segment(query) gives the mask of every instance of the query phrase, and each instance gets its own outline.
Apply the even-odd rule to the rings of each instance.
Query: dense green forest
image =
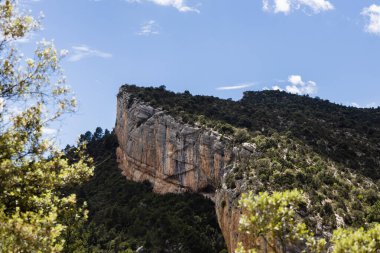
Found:
[[[375,180],[380,179],[380,119],[380,109],[363,109],[338,105],[322,99],[296,95],[280,91],[246,91],[240,100],[236,101],[209,96],[191,95],[188,91],[177,93],[166,90],[164,86],[157,88],[150,87],[144,88],[133,85],[124,85],[121,90],[129,91],[136,97],[149,103],[155,107],[160,107],[174,115],[181,116],[183,121],[191,123],[197,121],[216,128],[221,132],[229,134],[233,131],[233,127],[246,128],[251,132],[269,136],[275,132],[286,134],[301,140],[312,147],[314,151],[349,167]]]
[[[236,147],[246,142],[255,143],[256,153],[252,158],[240,163],[237,167],[227,169],[222,183],[235,194],[231,204],[236,207],[241,192],[251,191],[255,193],[280,191],[299,189],[307,194],[306,200],[298,205],[298,214],[315,235],[329,238],[329,233],[343,225],[357,228],[362,227],[371,228],[371,223],[380,222],[379,172],[378,168],[379,154],[379,145],[375,140],[379,138],[379,109],[360,109],[333,104],[324,100],[274,91],[254,92],[246,92],[241,100],[235,101],[203,96],[192,96],[189,92],[175,93],[168,91],[163,87],[155,88],[141,88],[134,86],[123,86],[122,90],[129,92],[133,98],[128,106],[136,99],[164,109],[168,113],[188,124],[196,124],[219,131]],[[65,191],[77,193],[79,204],[87,202],[90,218],[79,227],[65,234],[67,252],[82,248],[90,252],[129,252],[137,249],[143,252],[219,252],[225,250],[224,241],[217,223],[213,203],[199,195],[187,193],[182,195],[173,194],[159,195],[153,193],[149,182],[137,183],[126,180],[121,174],[117,166],[115,150],[118,145],[116,136],[107,130],[103,133],[100,127],[93,133],[87,132],[81,136],[80,142],[87,143],[87,152],[95,161],[95,175],[90,181],[74,189]],[[75,161],[75,147],[68,146],[65,150],[66,155]]]
[[[81,142],[87,142],[87,152],[94,159],[95,167],[94,175],[89,181],[74,189],[65,190],[69,192],[75,191],[79,203],[86,201],[88,206],[89,214],[88,220],[79,228],[74,229],[71,234],[66,233],[67,245],[64,252],[132,252],[138,249],[142,252],[192,252],[196,253],[209,252],[221,252],[225,249],[224,240],[218,225],[215,213],[214,204],[209,200],[200,195],[188,193],[184,194],[171,194],[161,195],[153,193],[149,182],[138,183],[127,180],[121,173],[117,165],[115,149],[118,145],[116,136],[107,130],[103,131],[98,127],[94,133],[88,132],[81,136]],[[75,147],[68,146],[64,151],[72,160]]]
[[[236,193],[233,202],[236,207],[239,194],[251,190],[255,193],[302,189],[307,195],[307,201],[301,205],[299,214],[317,235],[327,235],[336,228],[343,225],[356,227],[367,226],[372,222],[380,222],[379,168],[380,154],[380,109],[361,109],[334,104],[322,99],[295,95],[278,91],[246,92],[240,101],[227,100],[209,96],[192,96],[187,90],[183,93],[168,92],[165,87],[151,88],[142,88],[131,85],[121,87],[121,92],[126,91],[132,96],[129,107],[135,99],[148,103],[154,107],[162,109],[184,122],[216,130],[225,136],[232,145],[237,146],[244,142],[254,143],[256,150],[255,155],[247,161],[242,161],[236,168],[228,168],[222,180],[226,187]]]

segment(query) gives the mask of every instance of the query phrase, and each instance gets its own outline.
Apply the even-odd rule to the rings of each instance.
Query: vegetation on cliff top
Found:
[[[155,107],[160,107],[172,114],[181,117],[186,122],[203,121],[223,132],[229,133],[234,130],[230,126],[247,129],[252,133],[256,132],[268,136],[275,132],[282,134],[287,133],[309,145],[316,152],[357,171],[362,174],[376,180],[380,178],[380,119],[380,108],[374,109],[363,109],[338,105],[322,99],[296,95],[278,91],[250,91],[244,92],[243,98],[237,101],[209,96],[192,96],[187,90],[183,93],[176,93],[166,90],[164,86],[157,88],[150,87],[144,88],[133,85],[125,85],[119,90],[130,92],[133,96],[149,103]]]

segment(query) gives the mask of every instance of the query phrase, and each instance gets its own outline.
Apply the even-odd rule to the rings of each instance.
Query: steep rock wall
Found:
[[[219,223],[230,253],[235,248],[238,238],[237,230],[240,211],[233,202],[236,197],[236,191],[227,190],[224,180],[228,171],[234,168],[242,157],[250,156],[253,151],[249,146],[238,148],[233,146],[218,133],[199,127],[183,124],[158,108],[154,108],[135,98],[130,94],[121,90],[118,96],[117,105],[117,114],[115,130],[119,143],[117,154],[120,170],[129,179],[141,182],[147,180],[151,182],[155,192],[162,193],[191,191],[205,193],[214,200]]]

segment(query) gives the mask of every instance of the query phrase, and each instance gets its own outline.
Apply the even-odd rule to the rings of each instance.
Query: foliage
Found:
[[[243,194],[239,202],[241,208],[243,208],[243,214],[240,219],[240,230],[248,236],[249,245],[244,245],[240,242],[235,252],[242,253],[267,252],[269,248],[270,252],[297,252],[303,250],[303,252],[325,252],[325,247],[326,243],[324,239],[317,240],[312,233],[308,231],[305,224],[300,222],[297,218],[297,208],[305,199],[304,195],[298,190],[275,192],[271,195],[266,192],[255,195],[251,192],[248,194]],[[333,236],[330,242],[332,248],[332,252],[336,253],[355,252],[360,253],[377,252],[380,247],[380,223],[373,223],[367,231],[363,228],[356,229],[352,228],[339,228],[333,232]],[[257,243],[259,238],[263,239],[264,243]]]
[[[214,128],[222,133],[233,134],[233,127],[245,128],[253,133],[257,132],[265,136],[269,136],[276,132],[282,135],[288,133],[294,139],[299,139],[320,155],[351,168],[360,173],[375,180],[380,179],[380,161],[380,155],[378,151],[380,147],[380,108],[374,109],[362,109],[334,104],[326,100],[304,96],[300,96],[279,91],[245,91],[242,100],[236,101],[209,96],[193,96],[189,93],[174,93],[161,88],[147,87],[143,88],[132,85],[124,85],[120,90],[130,92],[136,98],[147,102],[156,107],[161,107],[170,113],[181,117],[190,123],[199,122],[208,127]]]
[[[174,93],[161,88],[143,88],[132,85],[124,85],[119,92],[129,92],[132,98],[144,101],[156,107],[162,107],[166,112],[191,124],[198,124],[218,131],[232,141],[232,145],[239,147],[242,142],[254,143],[255,149],[251,158],[242,160],[233,168],[226,171],[223,181],[226,187],[238,193],[252,190],[255,194],[265,191],[273,192],[295,189],[302,189],[311,204],[302,209],[304,222],[318,236],[339,226],[346,225],[357,227],[365,226],[369,222],[380,222],[378,204],[380,200],[379,187],[373,182],[379,178],[380,154],[380,109],[361,109],[333,104],[327,101],[306,96],[300,96],[278,91],[246,92],[241,100],[237,101],[221,99],[209,96],[193,96],[189,93]]]
[[[149,182],[138,183],[127,180],[117,166],[116,156],[117,140],[115,135],[107,130],[100,136],[95,134],[102,132],[98,127],[94,134],[88,131],[79,138],[84,141],[88,141],[87,148],[89,154],[94,160],[95,166],[94,177],[82,185],[70,190],[76,192],[80,201],[88,203],[89,215],[88,221],[66,240],[70,241],[63,252],[72,252],[73,248],[79,249],[79,244],[89,252],[123,252],[130,249],[135,250],[142,247],[142,252],[213,252],[217,253],[226,247],[216,219],[213,202],[200,195],[187,193],[183,194],[171,194],[159,195],[152,192],[152,187]],[[65,151],[69,157],[76,156],[72,154],[74,147],[67,147]]]
[[[240,253],[261,251],[280,252],[297,251],[296,248],[301,247],[313,252],[321,252],[325,244],[325,240],[316,241],[312,233],[308,231],[306,225],[297,219],[296,210],[297,206],[305,200],[302,191],[296,189],[282,192],[275,192],[271,195],[267,192],[263,192],[256,195],[251,192],[247,194],[243,193],[238,205],[244,210],[240,220],[239,227],[241,231],[248,235],[251,245],[247,245],[249,249],[247,251],[241,242],[236,252]],[[263,243],[257,243],[261,239]]]
[[[15,41],[24,38],[29,32],[38,28],[39,24],[33,17],[23,14],[17,7],[17,1],[3,0],[0,4],[0,78],[1,82],[0,91],[0,252],[58,252],[62,250],[64,242],[60,236],[70,225],[62,218],[68,213],[74,213],[80,219],[86,217],[86,212],[81,208],[76,206],[76,195],[62,195],[59,190],[63,187],[81,182],[91,176],[92,170],[88,163],[90,162],[80,147],[76,152],[79,159],[70,163],[54,146],[43,133],[44,129],[48,127],[51,122],[59,118],[63,113],[75,111],[75,101],[64,83],[59,65],[60,56],[52,43],[44,41],[38,44],[34,54],[34,59],[23,59],[15,47]]]
[[[368,208],[368,220],[371,222],[380,222],[380,200],[378,200],[378,201]]]
[[[334,248],[333,252],[336,253],[354,252],[359,253],[377,252],[380,248],[380,224],[375,224],[374,226],[366,231],[362,228],[356,230],[352,229],[346,229],[340,228],[335,231],[333,235],[332,242],[334,244]]]
[[[307,207],[304,211],[305,220],[309,227],[315,228],[318,216],[322,217],[322,229],[325,231],[332,230],[337,227],[336,215],[342,218],[344,223],[348,225],[357,227],[364,226],[366,222],[380,222],[378,203],[380,199],[378,187],[369,179],[361,175],[314,152],[313,149],[303,144],[301,141],[292,139],[289,135],[280,135],[275,133],[268,137],[263,135],[257,135],[251,139],[256,145],[257,154],[246,162],[239,165],[239,173],[244,175],[243,181],[250,181],[248,188],[256,193],[263,191],[282,191],[297,188],[303,190],[312,204]],[[314,231],[318,234],[324,231]]]

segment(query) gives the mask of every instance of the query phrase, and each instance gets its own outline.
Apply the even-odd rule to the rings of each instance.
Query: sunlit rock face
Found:
[[[129,93],[120,93],[118,100],[117,119],[115,128],[120,147],[117,152],[123,174],[132,180],[141,181],[147,180],[151,181],[155,191],[160,193],[173,192],[181,192],[187,190],[198,192],[211,189],[219,185],[224,172],[224,168],[235,160],[234,154],[221,139],[219,134],[199,128],[180,123],[160,109],[156,109],[137,100],[133,100]]]
[[[236,200],[236,191],[227,190],[223,181],[227,172],[235,167],[242,156],[249,156],[253,151],[249,145],[243,145],[239,148],[233,146],[219,134],[201,127],[187,125],[182,123],[158,108],[154,108],[139,100],[133,98],[131,94],[121,90],[118,96],[117,105],[117,114],[115,130],[119,144],[117,151],[119,166],[123,174],[129,179],[141,182],[146,180],[150,181],[156,193],[177,193],[188,191],[203,193],[215,201],[217,216],[229,250],[234,249],[238,238],[237,228],[240,212],[232,202],[232,198]]]

